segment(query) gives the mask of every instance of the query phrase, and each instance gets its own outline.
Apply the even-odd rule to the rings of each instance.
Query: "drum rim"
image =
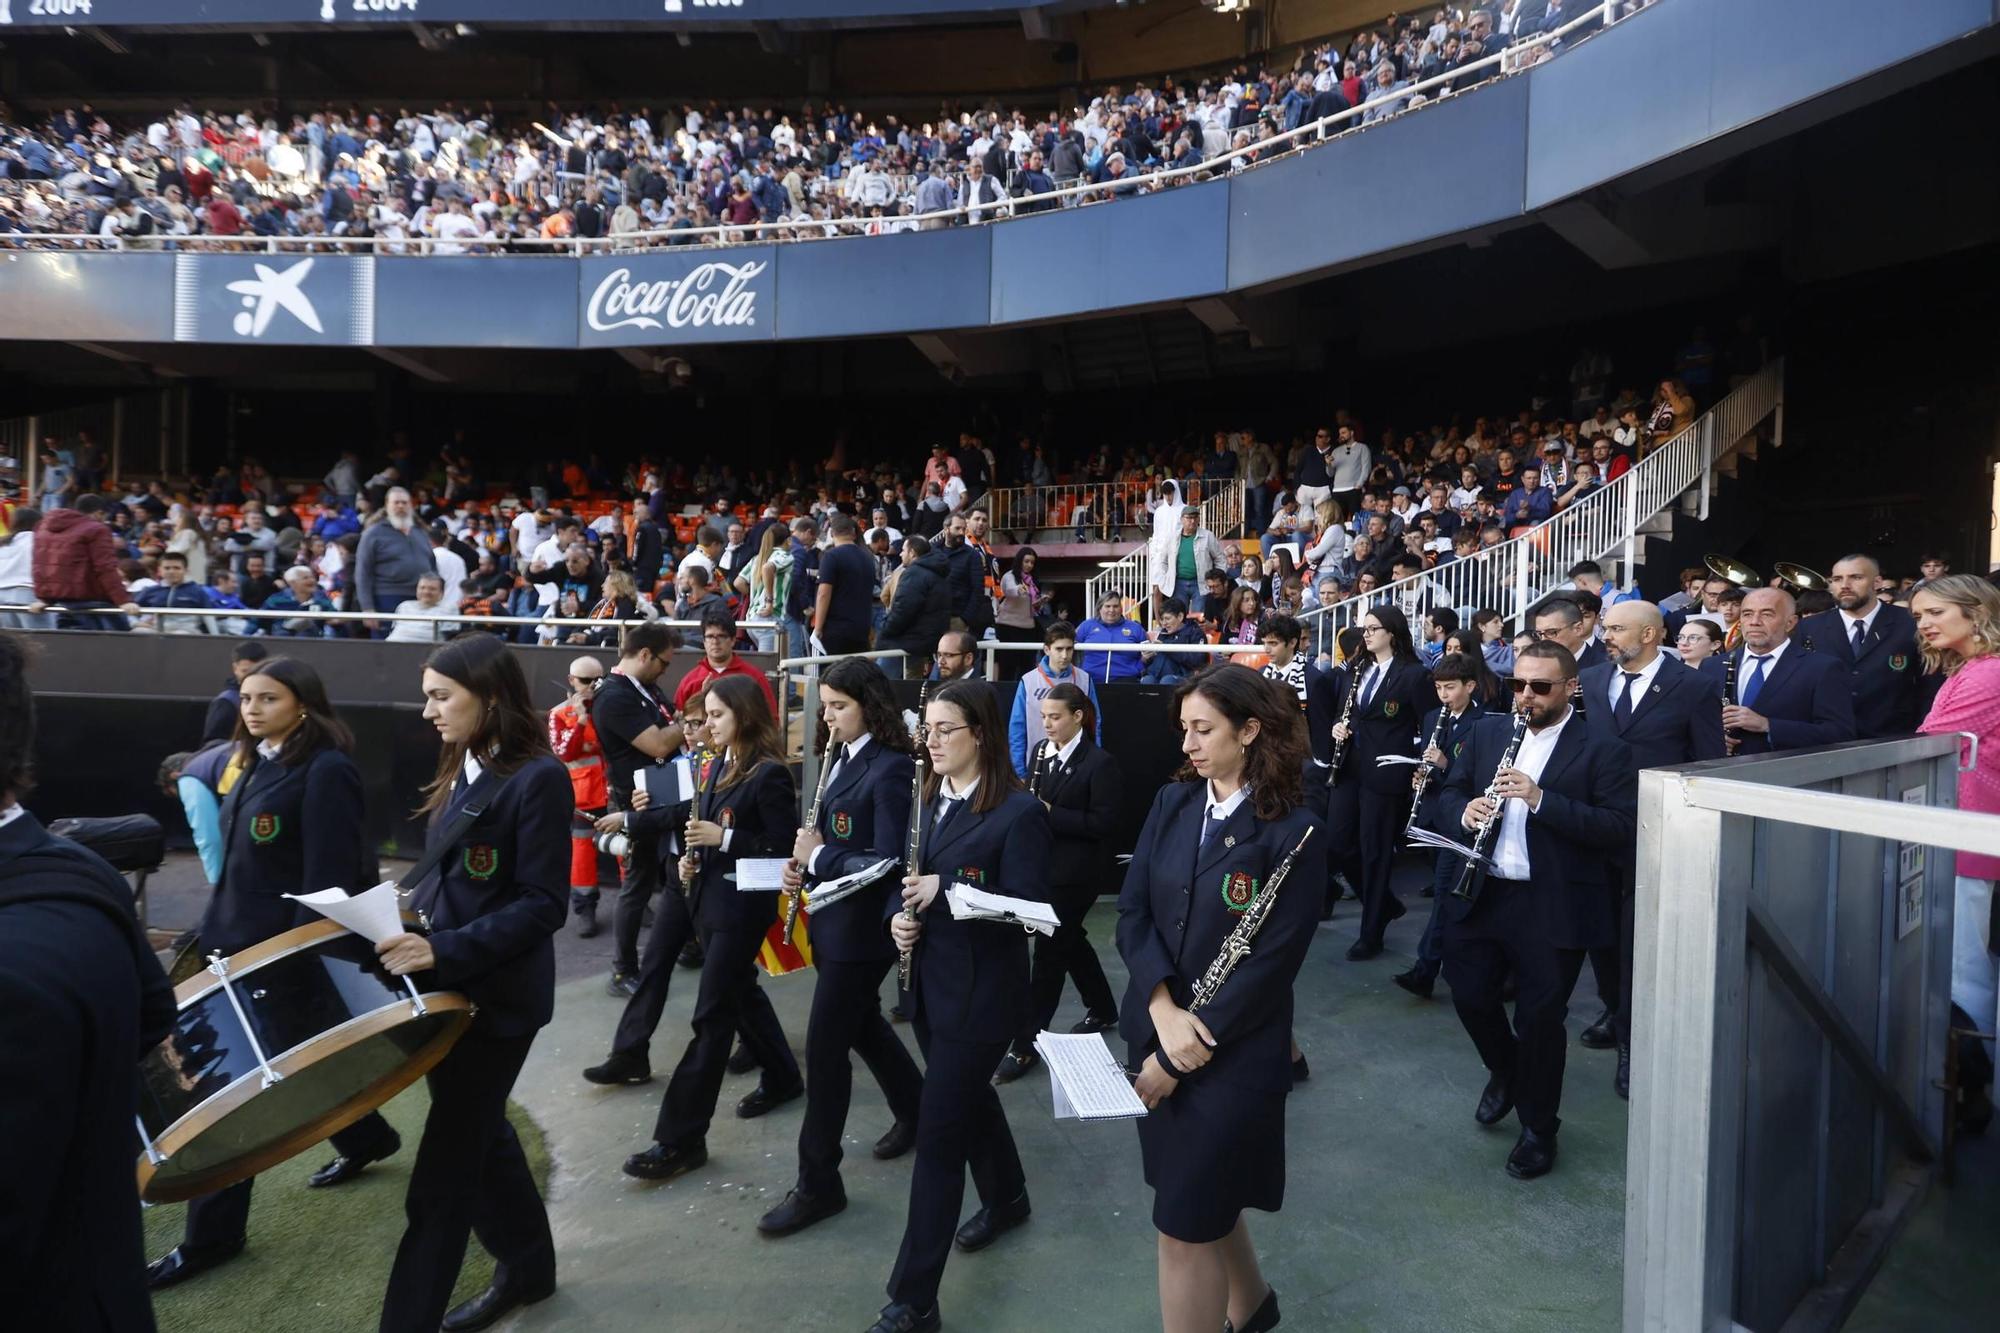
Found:
[[[285,931],[226,957],[231,982],[263,966],[296,953],[326,939],[353,933],[329,919],[322,919]],[[175,987],[175,1002],[177,1010],[220,989],[223,982],[204,963],[202,970]],[[415,926],[418,920],[412,913],[404,912],[405,923]]]
[[[422,998],[427,1013],[443,1013],[457,1019],[445,1025],[405,1063],[342,1101],[324,1115],[288,1133],[277,1142],[229,1167],[175,1180],[167,1190],[148,1193],[155,1175],[179,1150],[263,1092],[261,1068],[243,1074],[165,1128],[150,1144],[163,1160],[156,1164],[142,1148],[137,1160],[137,1181],[140,1198],[150,1204],[179,1202],[220,1189],[268,1170],[384,1105],[439,1063],[470,1025],[477,1006],[458,991],[424,992]],[[407,996],[353,1017],[270,1059],[270,1066],[288,1079],[337,1053],[387,1031],[413,1017]],[[287,935],[317,930],[328,922],[309,925]],[[275,945],[287,936],[278,936],[265,943]]]

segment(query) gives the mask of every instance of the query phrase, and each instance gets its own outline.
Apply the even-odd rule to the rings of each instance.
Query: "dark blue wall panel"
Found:
[[[866,239],[795,243],[778,247],[778,338],[795,339],[976,328],[987,322],[991,227],[978,227],[907,233]]]
[[[0,338],[126,342],[167,342],[173,337],[174,259],[168,255],[0,251]]]
[[[1231,289],[1250,287],[1518,216],[1521,209],[1526,145],[1527,79],[1518,77],[1471,94],[1429,105],[1370,130],[1232,178],[1228,278]]]
[[[1219,182],[1176,187],[1158,194],[1048,213],[991,227],[991,323],[999,325],[1191,298],[1220,292],[1227,287],[1228,185]]]
[[[578,264],[572,259],[535,257],[514,260],[470,257],[378,259],[375,286],[375,331],[377,344],[389,346],[573,347],[577,342]]]

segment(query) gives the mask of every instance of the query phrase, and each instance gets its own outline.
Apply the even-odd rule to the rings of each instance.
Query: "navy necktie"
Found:
[[[1634,696],[1641,677],[1640,673],[1623,672],[1623,687],[1613,707],[1614,719],[1621,731],[1630,721],[1634,704]]]
[[[933,837],[939,835],[953,817],[962,803],[962,798],[945,797],[941,795],[938,801],[933,824]]]
[[[1765,682],[1767,666],[1772,655],[1756,655],[1753,659],[1757,664],[1741,688],[1739,696],[1740,707],[1752,708]]]
[[[1861,622],[1854,622],[1853,630],[1852,648],[1854,655],[1858,658],[1864,650],[1866,640],[1865,625]]]
[[[1219,816],[1211,810],[1205,818],[1198,850],[1204,850],[1210,841],[1227,821],[1227,816]]]
[[[1382,672],[1379,664],[1371,664],[1364,678],[1359,704],[1365,710],[1370,704],[1379,685]]]

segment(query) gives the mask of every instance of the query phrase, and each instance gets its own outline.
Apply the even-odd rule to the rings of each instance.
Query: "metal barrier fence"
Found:
[[[1146,526],[1151,522],[1146,506],[1160,479],[1092,483],[1070,483],[1046,486],[992,488],[980,502],[987,510],[995,529],[1025,531],[1040,528],[1073,528],[1086,539],[1115,540],[1119,526]],[[1190,477],[1172,479],[1187,503],[1201,503],[1205,523],[1220,536],[1241,527],[1244,509],[1244,482],[1234,478],[1213,479]],[[1118,522],[1113,519],[1114,510],[1122,510],[1125,517]]]
[[[1936,1165],[1948,1107],[1936,1081],[1946,1068],[1954,896],[1952,848],[2000,856],[2000,818],[1955,810],[1961,737],[1943,736],[1840,746],[1647,771],[1640,778],[1634,985],[1635,1025],[1626,1193],[1624,1328],[1664,1333],[1832,1331],[1847,1317],[1901,1226],[1920,1203]]]
[[[367,611],[277,610],[240,608],[128,607],[136,605],[72,607],[61,603],[37,603],[30,606],[0,606],[0,617],[76,615],[95,617],[120,617],[129,621],[166,620],[273,622],[305,621],[324,626],[358,623],[420,623],[438,626],[438,639],[463,630],[522,626],[594,630],[617,629],[648,624],[699,631],[703,622],[691,620],[627,618],[530,617],[466,613],[453,608],[438,614]],[[224,630],[209,626],[187,630],[166,630],[163,624],[134,627],[135,632],[198,633],[256,635],[258,629]],[[767,620],[743,620],[735,622],[739,630],[778,629],[780,623]],[[50,632],[62,632],[52,625],[29,627]]]
[[[864,236],[887,220],[908,228],[1004,220],[1060,207],[1094,203],[1262,165],[1381,120],[1516,74],[1552,56],[1562,41],[1621,21],[1616,0],[1589,5],[1555,32],[1540,34],[1443,74],[1396,89],[1397,110],[1386,112],[1369,101],[1189,167],[1168,168],[1111,182],[1066,186],[978,207],[957,207],[891,219],[853,218],[664,229],[593,238],[510,238],[492,254],[580,256],[598,253],[626,253],[659,246],[705,246]],[[479,239],[217,236],[155,237],[135,245],[120,238],[94,235],[26,233],[0,236],[0,248],[150,249],[391,254],[482,254]]]
[[[1105,566],[1086,583],[1084,609],[1087,615],[1094,615],[1104,596],[1115,593],[1129,600],[1145,601],[1149,586],[1147,557],[1150,541],[1148,537],[1136,550]],[[1244,521],[1246,499],[1244,482],[1232,481],[1217,490],[1212,490],[1201,503],[1202,525],[1218,535],[1241,529]]]

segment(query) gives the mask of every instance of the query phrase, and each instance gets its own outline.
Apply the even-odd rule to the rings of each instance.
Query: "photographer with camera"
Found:
[[[604,757],[591,715],[593,698],[604,680],[605,668],[595,657],[583,656],[571,661],[567,678],[569,695],[549,713],[548,722],[551,749],[569,771],[577,813],[571,829],[571,909],[578,922],[578,936],[587,939],[598,934],[598,854],[593,825],[608,809],[608,787]]]

